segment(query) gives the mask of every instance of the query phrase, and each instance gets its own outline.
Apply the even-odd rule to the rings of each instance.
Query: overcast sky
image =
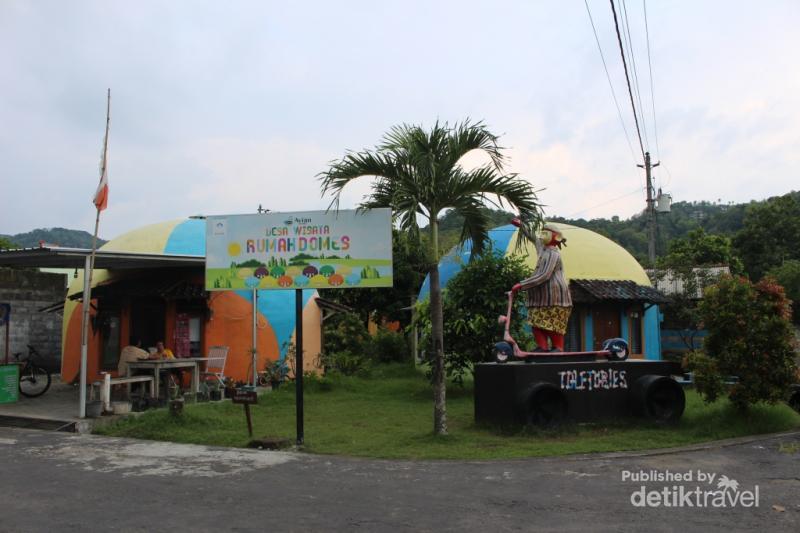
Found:
[[[644,179],[623,132],[583,1],[452,1],[161,2],[1,0],[0,15],[0,234],[57,226],[93,231],[94,211],[91,200],[97,183],[104,125],[106,87],[112,90],[109,206],[101,218],[101,236],[108,239],[141,225],[191,215],[254,212],[259,204],[276,211],[311,210],[327,207],[315,176],[346,151],[373,147],[391,126],[402,122],[429,125],[437,121],[483,120],[508,149],[509,169],[541,189],[547,215],[629,217],[644,208]],[[800,2],[650,1],[647,5],[658,133],[656,147],[642,2],[628,0],[627,5],[649,147],[663,165],[655,171],[656,184],[679,200],[748,201],[788,192],[800,184],[800,69],[796,68],[800,41]],[[589,3],[633,148],[638,149],[609,2],[600,0]],[[367,189],[366,179],[348,191],[343,206],[353,206]]]

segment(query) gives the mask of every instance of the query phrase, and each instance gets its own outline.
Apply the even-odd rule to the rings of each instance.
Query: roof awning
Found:
[[[204,300],[208,298],[209,294],[201,283],[194,283],[190,281],[181,279],[167,279],[161,280],[149,277],[140,279],[124,280],[116,280],[95,286],[92,290],[91,296],[100,300],[118,299],[129,297],[157,297],[167,300]],[[77,292],[68,296],[69,300],[82,300],[83,292]]]
[[[595,303],[604,301],[617,302],[641,302],[657,304],[662,304],[670,301],[659,291],[651,287],[639,285],[632,281],[622,280],[572,279],[569,284],[573,300],[578,303]]]
[[[56,268],[83,269],[86,257],[92,252],[88,249],[53,247],[32,248],[5,250],[0,250],[0,267],[47,268]],[[205,256],[193,255],[161,254],[97,250],[95,257],[95,269],[131,269],[177,267],[202,267],[205,263]]]

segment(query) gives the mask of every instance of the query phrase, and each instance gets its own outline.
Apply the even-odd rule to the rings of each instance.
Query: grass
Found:
[[[369,378],[348,377],[308,383],[305,396],[305,450],[313,453],[385,458],[422,459],[500,459],[673,447],[720,439],[800,428],[800,415],[785,405],[757,405],[745,414],[736,412],[725,399],[708,405],[693,391],[687,391],[687,409],[681,421],[673,426],[661,426],[634,421],[593,425],[575,425],[549,431],[525,429],[508,432],[474,425],[472,387],[449,387],[447,400],[449,436],[432,435],[432,392],[424,377],[412,368],[393,365],[377,367]],[[173,418],[164,408],[97,429],[98,434],[222,446],[244,447],[249,440],[242,406],[225,401],[187,405],[181,418]],[[252,406],[254,436],[280,436],[294,439],[295,423],[294,387],[289,387],[262,395],[257,406]]]

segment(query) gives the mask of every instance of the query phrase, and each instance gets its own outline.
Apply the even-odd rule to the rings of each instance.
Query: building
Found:
[[[110,267],[94,271],[93,279],[91,321],[87,376],[89,381],[97,379],[102,371],[116,371],[120,350],[126,345],[139,343],[146,348],[161,340],[179,356],[205,356],[210,346],[223,345],[230,347],[225,372],[235,380],[251,380],[252,355],[253,291],[204,291],[205,221],[190,219],[153,224],[127,233],[105,244],[100,250]],[[267,362],[285,357],[289,344],[294,343],[295,319],[295,291],[259,290],[257,296],[257,332],[258,370],[263,369]],[[69,287],[63,317],[62,379],[67,382],[79,379],[80,363],[83,276],[80,272]],[[316,304],[317,294],[313,289],[302,292],[305,364],[307,369],[311,367],[320,351],[321,306]],[[108,261],[112,257],[119,257],[118,262]]]
[[[605,237],[589,230],[565,224],[548,223],[563,232],[567,246],[561,251],[566,277],[569,282],[574,306],[565,341],[567,351],[599,350],[604,339],[619,337],[626,339],[630,346],[631,358],[661,359],[660,323],[661,317],[657,304],[666,302],[664,296],[654,288],[641,265],[624,248]],[[523,254],[528,265],[534,269],[537,258],[535,248],[530,242],[522,250],[516,250],[517,228],[511,225],[494,228],[489,232],[492,248],[508,254]],[[472,244],[468,242],[462,247],[454,249],[442,259],[439,266],[442,288],[454,276],[469,259]],[[420,296],[426,296],[429,290],[429,280],[425,279]]]

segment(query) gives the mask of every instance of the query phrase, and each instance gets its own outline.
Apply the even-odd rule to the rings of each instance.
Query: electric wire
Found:
[[[593,19],[588,3],[588,0],[584,0],[588,16],[591,24],[595,39],[610,89],[615,106],[618,112],[618,116],[629,147],[630,151],[635,163],[636,163],[636,157],[624,119],[621,110],[608,69]]]
[[[642,191],[643,187],[637,187],[636,189],[623,195],[610,199],[600,203],[581,210],[575,212],[565,217],[569,219],[573,218],[576,214],[584,213],[622,199]]]
[[[614,0],[610,0],[618,43],[622,59],[630,101],[632,107],[640,149],[642,154],[643,160],[645,156],[645,151],[640,127],[638,118],[629,74],[623,45],[619,27],[619,23],[614,2]]]
[[[642,130],[644,137],[644,144],[647,151],[649,151],[649,142],[644,107],[642,103],[640,85],[638,77],[638,69],[636,63],[636,56],[634,52],[633,43],[627,11],[627,7],[626,0],[621,0],[621,6],[623,29],[623,37],[627,37],[626,42],[628,50],[628,56],[630,59],[633,82],[634,92],[638,103],[639,119],[642,126]]]
[[[660,159],[660,150],[656,117],[656,110],[654,92],[654,86],[652,68],[648,22],[647,15],[646,0],[643,0],[643,4],[645,28],[647,48],[648,64],[652,107],[653,115],[653,125],[657,159]]]

